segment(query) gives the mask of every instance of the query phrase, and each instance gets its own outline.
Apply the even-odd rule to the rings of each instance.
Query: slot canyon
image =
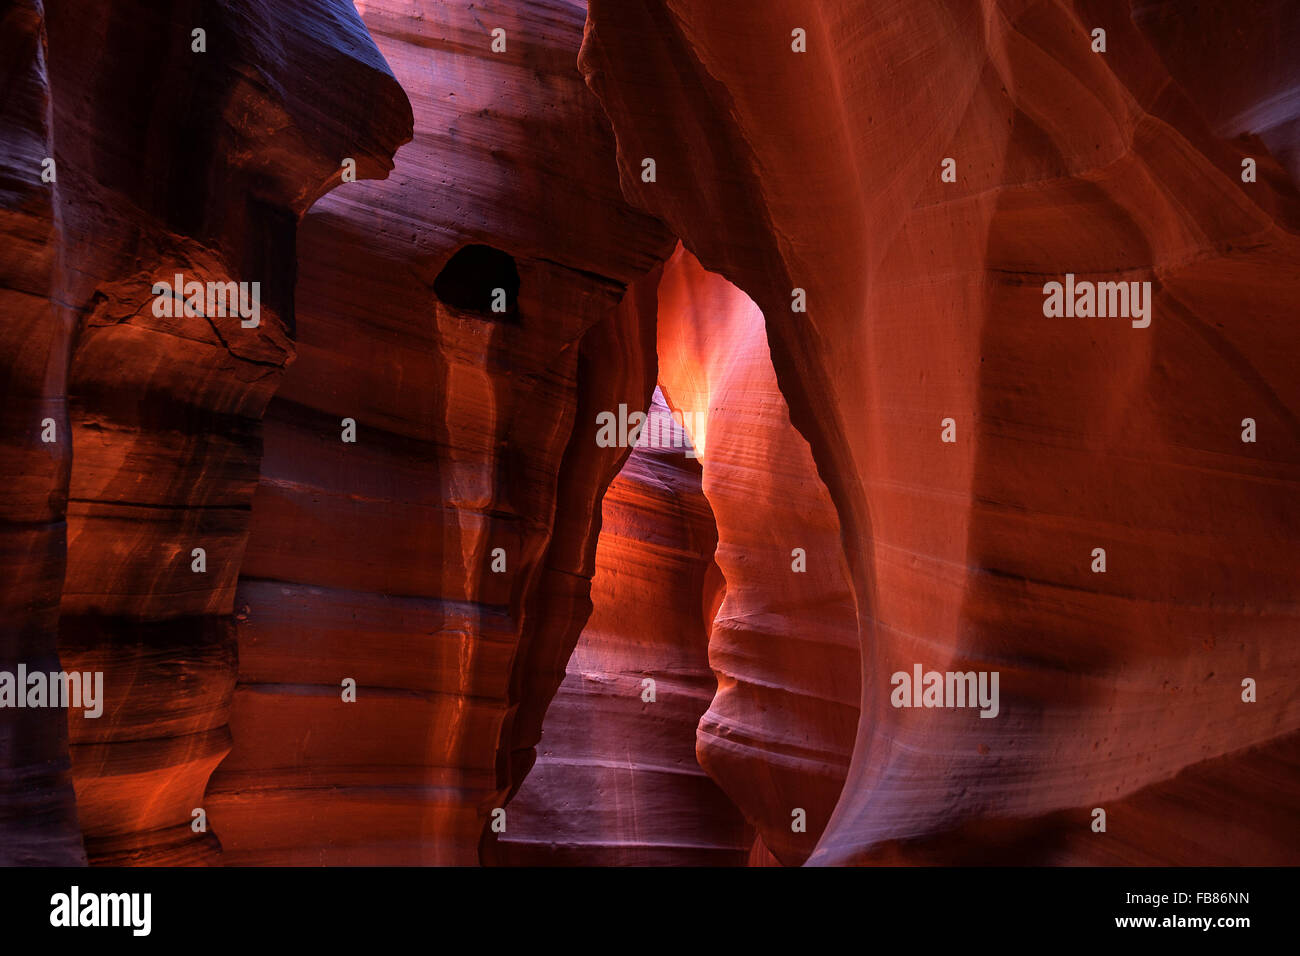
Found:
[[[1300,865],[1300,3],[1226,0],[754,0],[5,0],[0,7],[0,415],[0,866],[375,866]],[[102,675],[101,713],[28,690],[35,674]]]

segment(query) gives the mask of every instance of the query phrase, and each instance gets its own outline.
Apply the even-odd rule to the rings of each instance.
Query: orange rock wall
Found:
[[[0,560],[0,673],[19,666],[104,673],[104,716],[50,708],[0,710],[0,864],[1045,863],[1294,863],[1300,860],[1300,648],[1293,638],[1300,577],[1300,393],[1295,305],[1300,277],[1300,12],[1285,0],[1173,4],[1136,0],[915,0],[911,3],[673,0],[12,1],[0,13],[0,380],[4,381]],[[997,672],[999,710],[896,707],[892,676],[913,670]],[[602,412],[649,408],[656,389],[689,431],[699,460],[594,440]],[[179,274],[203,282],[259,282],[260,318],[156,312],[154,284]],[[1149,320],[1048,315],[1044,292],[1066,281],[1150,283]],[[665,678],[654,704],[633,693],[645,671]]]
[[[649,409],[674,437],[644,437],[606,492],[591,595],[593,611],[568,662],[567,674],[546,715],[537,761],[507,809],[507,828],[486,847],[485,860],[502,865],[741,866],[753,839],[740,813],[696,760],[696,725],[714,697],[717,683],[708,663],[709,631],[724,585],[712,557],[717,535],[714,519],[700,486],[700,463],[688,455],[689,443],[657,394]]]
[[[1299,517],[1287,488],[1297,479],[1293,302],[1298,219],[1295,187],[1261,141],[1218,135],[1165,64],[1175,11],[1135,23],[1125,3],[920,2],[903,8],[842,2],[735,7],[683,0],[631,5],[592,0],[581,65],[618,135],[625,193],[665,220],[702,263],[742,288],[763,311],[777,380],[838,512],[857,613],[862,677],[861,715],[845,789],[811,862],[849,862],[883,841],[941,833],[969,821],[1024,818],[1118,800],[1194,764],[1294,734],[1300,721],[1293,609]],[[888,676],[919,661],[929,670],[1000,670],[1002,713],[995,721],[964,711],[892,708]],[[1065,274],[1152,282],[1155,318],[1146,330],[1121,320],[1044,318],[1042,285]],[[1091,51],[1092,26],[1107,28],[1107,53]],[[1243,678],[1259,680],[1259,702],[1242,702]],[[1241,442],[1243,418],[1258,421],[1259,442]],[[1258,160],[1258,182],[1241,181],[1245,156]],[[657,182],[640,179],[642,157],[656,158]],[[1107,573],[1090,571],[1095,547],[1107,549]],[[807,53],[791,51],[794,27],[807,29]],[[943,158],[956,159],[957,182],[940,181]],[[943,419],[955,420],[956,443],[940,441]],[[807,314],[792,311],[794,288],[805,290]],[[1209,6],[1190,15],[1199,27],[1212,22]],[[1215,82],[1237,83],[1224,65]]]
[[[628,208],[618,189],[612,136],[574,67],[583,24],[582,10],[569,3],[427,4],[366,3],[364,20],[414,105],[415,135],[383,183],[350,183],[313,207],[299,231],[298,358],[266,413],[265,453],[238,590],[240,671],[232,708],[233,751],[214,777],[208,798],[228,862],[477,864],[485,824],[527,772],[540,723],[588,612],[601,495],[628,451],[599,449],[575,423],[620,400],[643,406],[653,388],[656,264],[672,247],[658,223]],[[490,313],[492,281],[481,278],[481,310],[441,300],[434,285],[460,247],[487,244],[514,258],[520,285],[513,315]],[[492,53],[491,29],[506,30],[506,50]],[[345,677],[357,682],[356,703],[341,700]],[[342,442],[344,418],[356,421],[356,443]],[[504,552],[504,572],[492,570],[497,548]]]

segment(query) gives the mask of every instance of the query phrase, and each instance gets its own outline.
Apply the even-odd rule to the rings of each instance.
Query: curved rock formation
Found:
[[[0,710],[0,864],[953,863],[1300,863],[1300,648],[1292,638],[1300,577],[1300,396],[1294,304],[1300,291],[1300,12],[1285,0],[1175,4],[1143,0],[718,1],[714,0],[221,0],[13,0],[0,13],[0,372],[5,389],[0,520],[0,700],[15,668],[103,673],[103,716],[49,706]],[[648,408],[657,383],[694,438],[700,462],[600,439],[592,423],[608,411]],[[996,702],[945,701],[899,686],[918,671],[999,677]],[[654,704],[634,693],[644,671],[662,676]]]
[[[848,862],[886,841],[937,834],[972,821],[1038,816],[1121,798],[1196,763],[1268,742],[1300,724],[1293,609],[1300,516],[1288,503],[1297,472],[1297,387],[1287,368],[1300,333],[1287,321],[1299,252],[1296,190],[1262,147],[1218,139],[1121,4],[972,4],[931,0],[900,9],[839,2],[732,7],[682,0],[631,5],[592,0],[581,66],[615,126],[627,196],[663,218],[705,265],[744,289],[764,311],[777,379],[839,515],[858,616],[862,664],[861,720],[845,790],[812,862]],[[1142,330],[1123,320],[1045,318],[1043,285],[1064,275],[1152,282],[1154,321]],[[1001,714],[891,707],[891,675],[920,663],[928,670],[1001,672]],[[1094,24],[1108,31],[1106,53],[1091,50]],[[1258,422],[1259,442],[1242,443],[1243,418]],[[1242,181],[1243,157],[1258,161],[1258,181]],[[1091,572],[1096,547],[1110,556],[1105,575]],[[1244,678],[1271,692],[1244,703]],[[640,178],[643,157],[656,159],[657,181]],[[956,160],[956,182],[941,179],[945,157]],[[806,30],[807,53],[793,49],[794,28]],[[956,442],[942,442],[944,419],[952,419]],[[791,311],[801,289],[808,312]]]
[[[838,519],[832,501],[820,481],[807,444],[790,423],[769,357],[762,314],[751,300],[722,277],[704,270],[691,254],[680,247],[666,265],[659,289],[660,381],[672,405],[701,444],[703,489],[718,523],[717,562],[726,581],[726,595],[713,621],[708,659],[719,676],[719,690],[700,725],[699,762],[755,824],[765,845],[785,864],[800,864],[811,854],[839,798],[852,751],[858,718],[859,670],[856,617],[843,559]]]
[[[1300,8],[1286,0],[1266,0],[1245,11],[1231,0],[1215,0],[1182,10],[1156,0],[1137,0],[1132,5],[1132,20],[1160,56],[1162,63],[1194,103],[1216,134],[1224,137],[1253,136],[1289,171],[1292,184],[1300,180],[1300,111],[1295,104],[1300,92],[1300,59],[1294,55],[1300,39]]]
[[[54,3],[43,25],[48,41],[48,93],[27,103],[33,118],[47,111],[57,187],[43,216],[60,241],[55,266],[47,253],[28,293],[49,297],[37,334],[19,355],[30,383],[37,364],[46,364],[41,411],[53,412],[59,444],[39,448],[49,465],[31,470],[49,504],[26,520],[46,522],[50,570],[59,563],[66,501],[66,574],[62,575],[59,653],[65,670],[103,673],[103,714],[95,719],[74,708],[67,715],[79,823],[91,862],[189,862],[216,852],[212,833],[190,829],[209,775],[230,747],[226,716],[236,669],[230,615],[260,455],[259,418],[290,358],[296,218],[340,176],[344,157],[354,159],[357,176],[384,175],[393,149],[410,133],[408,104],[353,12],[343,0],[319,0],[294,11],[255,3],[159,5],[124,0],[94,6]],[[258,282],[260,315],[213,311],[202,294],[184,312],[155,308],[157,285],[178,275],[199,283]],[[22,155],[24,180],[39,182],[41,167],[34,150]],[[335,95],[316,89],[309,76],[333,75]],[[27,23],[39,23],[39,7],[21,3]],[[19,431],[36,441],[39,417]],[[37,607],[58,595],[42,585]],[[145,57],[155,65],[148,73],[135,68]]]
[[[507,829],[486,846],[485,860],[505,865],[739,865],[745,860],[752,840],[739,813],[695,761],[695,728],[716,690],[706,651],[721,580],[711,558],[717,533],[700,485],[700,465],[686,454],[691,447],[657,392],[648,413],[657,430],[651,445],[649,425],[606,494],[590,598],[594,609],[568,662],[567,674],[546,715],[538,760],[507,809]]]
[[[56,219],[58,182],[41,179],[53,154],[50,117],[51,93],[45,46],[44,12],[40,2],[9,4],[0,19],[0,60],[6,64],[0,91],[0,285],[0,374],[4,386],[3,426],[6,443],[0,455],[4,493],[0,501],[0,671],[15,673],[20,664],[41,672],[58,671],[57,626],[66,557],[64,519],[70,451],[65,394],[72,314],[52,297],[58,284],[60,227]],[[67,746],[67,720],[60,709],[7,710],[0,718],[0,865],[39,863],[73,865],[86,862],[76,815]]]
[[[621,401],[641,408],[652,390],[655,267],[672,243],[655,221],[632,211],[620,196],[609,131],[574,66],[583,24],[582,7],[558,0],[521,5],[366,3],[364,20],[415,106],[415,136],[384,183],[352,183],[316,204],[300,229],[298,358],[267,412],[265,455],[238,592],[240,675],[233,708],[234,749],[213,779],[208,801],[229,862],[468,864],[477,862],[484,825],[526,773],[544,713],[587,616],[601,495],[628,451],[596,448],[585,422]],[[356,703],[343,702],[341,684],[356,681]],[[505,29],[505,51],[492,51],[495,28]],[[506,292],[502,312],[491,311],[496,287]],[[355,422],[355,442],[344,442],[344,419]]]

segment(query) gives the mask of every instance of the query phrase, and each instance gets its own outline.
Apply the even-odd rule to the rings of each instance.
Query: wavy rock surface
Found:
[[[807,443],[792,425],[770,361],[762,313],[747,296],[720,276],[707,271],[680,245],[665,267],[659,290],[660,381],[674,409],[699,441],[704,491],[717,522],[717,563],[726,581],[726,595],[712,623],[708,659],[719,676],[719,689],[699,727],[698,761],[755,824],[766,847],[786,864],[800,864],[811,854],[841,794],[858,722],[859,668],[856,619],[834,506],[818,475]]]
[[[1294,186],[1259,142],[1226,142],[1211,128],[1121,3],[920,2],[903,7],[783,2],[744,7],[679,0],[634,5],[592,0],[581,66],[612,119],[628,198],[662,217],[704,264],[741,287],[764,312],[777,379],[839,515],[856,606],[862,666],[861,716],[845,790],[811,863],[849,862],[885,842],[1098,805],[1167,780],[1187,767],[1266,743],[1300,727],[1300,651],[1293,640],[1300,512],[1294,506],[1300,385],[1288,369],[1300,335],[1288,316],[1297,291],[1300,213]],[[1065,275],[1153,282],[1153,322],[1143,330],[1122,319],[1044,318],[1042,284]],[[1001,715],[991,721],[970,710],[892,708],[890,675],[920,662],[926,669],[1000,671]],[[1109,31],[1106,54],[1089,48],[1094,24]],[[1247,151],[1260,165],[1257,183],[1239,177]],[[1259,702],[1242,702],[1243,678],[1259,680]],[[657,159],[657,182],[638,176],[643,156]],[[1257,420],[1259,442],[1240,441],[1245,417]],[[808,52],[791,51],[793,28],[807,29]],[[943,158],[956,159],[957,182],[940,181]],[[1096,547],[1108,551],[1106,574],[1090,571]],[[957,442],[941,442],[942,419],[954,419]],[[793,289],[805,290],[808,313],[792,312]]]
[[[58,182],[42,182],[43,162],[53,154],[50,118],[51,96],[41,3],[10,3],[0,18],[0,61],[6,65],[0,89],[0,293],[0,378],[4,387],[3,430],[7,442],[0,452],[0,478],[6,491],[0,498],[0,671],[14,673],[20,663],[42,672],[58,671],[57,622],[66,556],[64,516],[70,451],[65,395],[72,315],[51,297],[58,284],[60,227],[56,217]],[[78,825],[67,747],[67,720],[60,709],[6,710],[0,720],[0,865],[43,863],[69,865],[86,863]]]
[[[5,383],[0,518],[0,666],[104,672],[104,716],[47,708],[0,712],[0,863],[472,864],[477,863],[1300,863],[1300,646],[1294,641],[1300,573],[1300,390],[1294,305],[1300,292],[1300,12],[1292,2],[1126,0],[821,0],[730,4],[707,0],[221,0],[10,0],[0,18],[0,377]],[[590,423],[604,410],[647,407],[656,385],[689,423],[702,463],[596,443]],[[891,674],[923,670],[998,672],[999,714],[893,706]],[[1150,282],[1150,322],[1045,315],[1044,283],[1083,280]],[[260,318],[156,315],[153,284],[179,274],[203,282],[260,282]],[[653,705],[634,693],[646,672],[663,676]],[[498,840],[485,825],[504,806],[510,826]]]
[[[690,444],[657,393],[648,414],[664,428],[635,448],[606,493],[590,598],[594,609],[568,662],[567,674],[546,715],[537,761],[507,809],[507,830],[486,847],[485,860],[504,865],[741,865],[753,841],[739,812],[700,767],[695,758],[695,729],[717,687],[707,657],[709,626],[720,595],[721,580],[711,558],[716,540],[713,518],[700,487],[700,464],[686,454]]]
[[[360,5],[366,24],[414,105],[415,133],[386,182],[349,184],[313,207],[299,232],[298,357],[267,413],[264,460],[239,587],[239,678],[231,716],[235,747],[214,778],[207,800],[229,862],[476,864],[485,822],[524,777],[544,714],[588,613],[601,495],[628,451],[597,448],[585,423],[621,401],[643,408],[653,387],[656,266],[672,243],[655,221],[631,210],[620,195],[609,128],[574,67],[584,24],[581,4],[556,3],[368,3]],[[511,288],[505,314],[490,311],[494,288]],[[356,443],[342,442],[342,419],[356,421]],[[505,51],[492,52],[493,28],[505,29]],[[357,683],[356,702],[342,701],[341,682]]]
[[[49,503],[26,519],[51,529],[29,545],[51,574],[60,564],[66,501],[66,573],[62,578],[58,649],[64,670],[103,672],[103,715],[49,712],[67,723],[77,816],[91,863],[197,862],[218,850],[213,834],[190,829],[210,772],[230,748],[227,715],[235,674],[232,604],[260,455],[259,418],[291,356],[295,221],[338,178],[342,157],[355,158],[358,176],[383,175],[395,148],[409,133],[409,106],[348,3],[322,0],[289,10],[252,3],[159,5],[123,0],[97,5],[50,3],[45,23],[48,103],[27,102],[46,111],[58,178],[48,209],[30,205],[58,241],[57,254],[35,254],[27,268],[37,330],[19,353],[27,388],[57,420],[60,444],[41,450],[48,463],[29,472]],[[191,282],[260,282],[260,322],[244,329],[239,315],[157,316],[153,285],[178,273]],[[49,602],[59,590],[42,584],[33,603],[48,634]],[[335,76],[338,96],[313,87],[310,76]],[[194,548],[205,549],[205,571],[192,571]],[[193,29],[205,29],[205,51],[194,50]],[[35,436],[39,417],[17,433]],[[37,17],[36,7],[6,18]]]

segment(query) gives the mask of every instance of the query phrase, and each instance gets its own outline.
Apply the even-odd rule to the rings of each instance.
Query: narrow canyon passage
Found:
[[[496,865],[742,865],[754,838],[740,813],[696,761],[696,727],[717,690],[707,653],[712,617],[721,600],[723,580],[712,558],[718,533],[700,485],[701,470],[688,439],[656,391],[645,427],[656,436],[635,447],[605,495],[591,596],[593,611],[567,665],[565,678],[546,713],[537,761],[507,808],[508,826],[499,836],[490,829],[483,860]]]
[[[706,270],[680,244],[666,264],[658,287],[657,336],[661,389],[670,396],[674,422],[657,390],[641,440],[606,495],[591,598],[594,608],[542,730],[539,761],[510,805],[506,833],[489,841],[486,858],[501,864],[749,863],[748,847],[700,844],[735,831],[724,809],[758,827],[751,858],[798,865],[812,852],[840,795],[857,727],[858,669],[856,633],[835,511],[802,437],[792,426],[769,357],[763,316],[751,300],[725,279]],[[664,682],[660,670],[675,658],[709,674],[709,694],[702,699]],[[724,584],[701,618],[697,598],[705,566]],[[682,511],[702,510],[708,515],[708,542],[693,518],[682,533]],[[656,680],[656,701],[646,701],[638,674]],[[691,443],[689,458],[678,448],[683,425]]]
[[[102,0],[11,0],[0,14],[0,424],[0,865],[458,865],[1293,864],[1300,861],[1300,377],[1300,58],[1300,6],[1280,0],[1156,3],[1145,0],[764,0]],[[60,669],[103,679],[102,711],[15,697],[16,673]],[[678,416],[665,447],[602,440],[602,420],[644,410]]]
[[[759,829],[764,846],[786,865],[800,865],[811,854],[840,796],[857,728],[860,668],[855,611],[837,513],[804,438],[794,429],[770,359],[764,316],[752,300],[723,277],[708,271],[680,244],[666,265],[659,288],[658,341],[660,380],[669,403],[698,439],[704,491],[718,523],[717,562],[728,585],[709,637],[709,661],[721,680],[719,692],[699,725],[699,762]]]
[[[1110,805],[1168,783],[1176,790],[1200,763],[1263,754],[1296,806],[1300,784],[1281,744],[1300,729],[1300,646],[1293,641],[1300,515],[1290,491],[1300,475],[1294,276],[1300,256],[1300,201],[1292,172],[1295,117],[1277,97],[1294,85],[1295,14],[1284,4],[1265,4],[1278,32],[1238,34],[1263,54],[1227,65],[1213,38],[1233,16],[1229,5],[947,3],[910,3],[905,29],[891,6],[822,3],[812,12],[794,0],[760,6],[592,0],[580,66],[615,127],[626,193],[667,224],[703,265],[741,288],[763,311],[776,379],[839,516],[860,651],[860,714],[843,791],[809,864],[864,862],[880,847],[970,829],[1006,844],[1056,813],[1095,839],[1081,860],[1161,853],[1152,837],[1127,829],[1133,848],[1089,828]],[[1078,274],[1151,282],[1155,318],[1148,327],[1097,317],[1051,318],[1043,307],[1046,282]],[[924,671],[1001,674],[1001,707],[995,720],[964,709],[899,706],[890,675]],[[1260,799],[1259,833],[1297,855],[1295,816]],[[1198,845],[1207,858],[1232,857],[1240,838],[1213,827]],[[791,23],[801,22],[823,55],[787,55]],[[642,156],[691,175],[642,179]]]

